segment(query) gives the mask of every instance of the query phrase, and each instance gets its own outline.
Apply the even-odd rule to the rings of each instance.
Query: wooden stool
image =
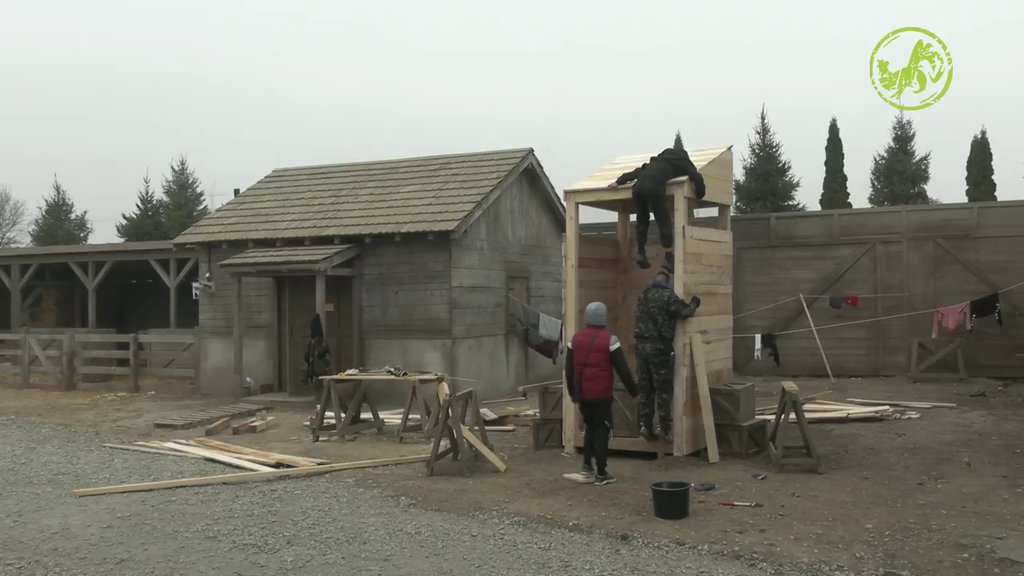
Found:
[[[763,453],[767,448],[767,420],[754,419],[743,423],[715,423],[716,433],[720,441],[720,447],[723,453],[745,459]]]
[[[472,455],[476,458],[481,454],[502,473],[508,468],[501,459],[493,452],[487,436],[484,420],[480,413],[479,405],[473,389],[469,389],[454,395],[449,394],[447,384],[441,381],[438,385],[438,393],[441,397],[438,423],[434,430],[434,437],[430,457],[427,463],[427,475],[432,476],[437,462],[451,456],[453,461],[461,465],[464,476],[472,475],[468,456]],[[440,447],[442,438],[448,438],[448,447],[442,451]],[[466,425],[468,416],[470,424]]]
[[[821,474],[821,465],[820,458],[812,440],[805,415],[803,410],[798,387],[792,382],[783,382],[777,410],[768,439],[767,448],[773,464],[778,470],[789,464],[812,465],[815,472]],[[784,445],[781,432],[784,426],[788,424],[791,412],[795,415],[803,443],[798,445]],[[786,454],[787,450],[796,453],[791,456]]]

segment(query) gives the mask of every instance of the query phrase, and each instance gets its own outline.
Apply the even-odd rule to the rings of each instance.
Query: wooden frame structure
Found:
[[[674,290],[685,298],[699,295],[703,303],[696,317],[678,324],[675,342],[674,395],[672,408],[674,445],[637,438],[613,436],[610,447],[614,450],[638,451],[687,455],[707,448],[712,461],[717,460],[717,446],[708,443],[702,412],[706,410],[710,421],[710,405],[703,411],[691,342],[694,336],[700,337],[707,381],[699,384],[716,385],[727,382],[732,378],[732,235],[730,229],[733,175],[733,156],[730,148],[691,151],[690,157],[706,181],[706,198],[698,200],[687,177],[671,180],[666,188],[674,225]],[[583,310],[590,301],[604,301],[609,307],[609,328],[620,338],[631,366],[635,367],[633,324],[636,299],[653,278],[658,268],[639,269],[633,259],[635,241],[631,237],[630,215],[635,211],[629,186],[608,188],[620,174],[631,170],[649,159],[646,155],[619,158],[565,191],[567,214],[564,247],[564,321],[567,338],[579,329]],[[618,223],[616,239],[580,235],[580,205],[616,212]],[[563,445],[567,451],[583,445],[577,409],[571,402],[563,403]],[[718,208],[712,226],[697,226],[694,220],[696,209]],[[647,254],[655,265],[663,260],[664,251],[661,245],[648,243]]]

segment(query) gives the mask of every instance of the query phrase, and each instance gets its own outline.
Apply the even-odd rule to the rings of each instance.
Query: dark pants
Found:
[[[674,387],[674,368],[673,343],[655,340],[636,340],[637,376],[640,390],[639,415],[641,423],[651,432],[655,407],[659,416],[659,423],[663,430],[672,431],[672,402]]]
[[[658,226],[661,245],[666,249],[671,249],[673,245],[673,225],[671,215],[668,209],[664,185],[652,185],[641,180],[635,183],[632,190],[632,196],[637,213],[636,228],[636,236],[638,248],[638,252],[644,252],[650,223],[650,214],[653,213]]]
[[[612,399],[605,400],[585,400],[580,402],[580,409],[582,413],[585,425],[584,443],[583,450],[585,464],[591,464],[592,458],[596,460],[597,474],[606,474],[608,448],[612,427]]]

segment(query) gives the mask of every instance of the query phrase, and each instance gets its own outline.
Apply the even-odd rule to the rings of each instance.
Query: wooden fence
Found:
[[[932,313],[911,314],[966,301],[1024,282],[1024,202],[987,203],[846,210],[734,217],[735,334],[733,359],[736,371],[744,374],[824,376],[825,367],[798,296],[804,294],[833,371],[839,376],[904,375],[922,367],[912,366],[919,344],[934,351],[958,349],[955,342],[962,340],[962,358],[950,353],[924,367],[959,376],[965,368],[970,376],[1020,376],[1024,370],[1024,286],[1001,294],[1003,326],[990,317],[978,320],[972,332],[944,335],[932,341]],[[779,337],[781,363],[777,367],[766,355],[754,360],[754,339],[743,334],[801,331]],[[828,295],[865,295],[856,307],[831,308]],[[796,296],[788,302],[754,313],[750,312]]]
[[[132,391],[139,392],[140,380],[152,378],[172,378],[195,379],[198,373],[199,337],[195,331],[159,333],[121,334],[72,331],[37,332],[28,331],[19,333],[0,333],[0,373],[19,373],[23,387],[31,386],[33,374],[49,375],[54,386],[70,390],[83,378],[98,379],[120,377],[130,380]]]

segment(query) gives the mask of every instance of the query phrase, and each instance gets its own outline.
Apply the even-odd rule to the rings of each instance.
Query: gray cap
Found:
[[[585,311],[584,320],[586,325],[593,326],[606,327],[608,319],[608,311],[606,305],[601,302],[592,302],[587,305]]]

